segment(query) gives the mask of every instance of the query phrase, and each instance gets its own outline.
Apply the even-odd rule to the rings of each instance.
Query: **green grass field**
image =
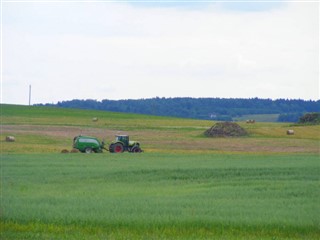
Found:
[[[261,123],[251,124],[239,123],[250,133],[249,137],[239,138],[205,138],[202,133],[214,123],[207,121],[156,117],[94,111],[1,105],[1,219],[0,223],[1,239],[320,239],[320,177],[319,152],[320,126],[293,126],[283,123]],[[100,154],[60,154],[62,148],[70,149],[73,136],[80,133],[92,135],[110,140],[119,132],[128,134],[140,142],[146,153],[139,154],[111,154],[107,152]],[[17,141],[9,144],[3,140],[6,135],[14,135]],[[284,131],[289,128],[295,129],[295,135],[287,136]],[[92,122],[92,117],[99,117],[99,122]]]
[[[109,154],[86,155],[82,154],[50,154],[4,155],[2,161],[2,239],[15,239],[20,237],[24,239],[138,239],[151,237],[161,239],[205,239],[213,237],[243,239],[316,239],[320,236],[319,225],[319,172],[318,155],[309,155],[261,156],[196,154],[192,155],[176,154],[126,154],[121,155]]]
[[[233,118],[233,120],[238,121],[245,121],[250,119],[253,120],[260,122],[277,122],[279,115],[280,114],[253,114],[249,115],[244,115],[240,117],[237,117]]]

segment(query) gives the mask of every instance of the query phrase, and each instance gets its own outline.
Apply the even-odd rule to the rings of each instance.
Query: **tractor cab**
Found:
[[[125,145],[123,146],[128,146],[129,144],[129,136],[127,135],[116,135],[116,137],[115,141],[117,142],[121,142]]]

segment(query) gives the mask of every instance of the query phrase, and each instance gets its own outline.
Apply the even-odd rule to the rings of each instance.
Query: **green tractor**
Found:
[[[109,152],[112,153],[121,153],[125,151],[127,151],[133,153],[138,153],[142,152],[142,149],[140,147],[140,143],[136,141],[129,141],[129,136],[127,135],[117,135],[115,141],[112,142],[109,146]]]

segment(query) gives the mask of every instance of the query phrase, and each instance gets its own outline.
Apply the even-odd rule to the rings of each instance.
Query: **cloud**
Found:
[[[172,97],[179,96],[202,97],[249,97],[318,99],[318,42],[319,32],[317,3],[291,3],[262,10],[231,10],[220,4],[210,4],[202,8],[150,7],[127,4],[103,3],[88,4],[84,3],[52,4],[12,4],[4,4],[3,15],[3,103],[25,103],[27,98],[22,96],[28,91],[28,85],[32,84],[34,91],[33,102],[53,102],[72,99],[112,99],[143,98],[159,96]]]

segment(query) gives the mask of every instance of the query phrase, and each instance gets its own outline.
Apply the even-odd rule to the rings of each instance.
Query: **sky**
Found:
[[[319,1],[222,1],[89,1],[54,1],[1,0],[1,103],[29,105],[29,86],[31,86],[31,104],[42,103],[53,103],[75,99],[93,99],[99,101],[105,99],[137,99],[159,97],[167,97],[257,98],[319,100]]]

